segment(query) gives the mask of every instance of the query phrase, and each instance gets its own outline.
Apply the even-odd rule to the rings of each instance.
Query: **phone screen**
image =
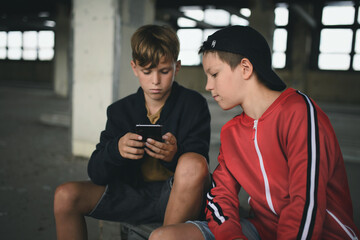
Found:
[[[157,141],[163,142],[162,141],[162,125],[154,124],[137,124],[136,127],[136,133],[142,136],[143,137],[143,141],[146,141],[147,138],[151,138]]]

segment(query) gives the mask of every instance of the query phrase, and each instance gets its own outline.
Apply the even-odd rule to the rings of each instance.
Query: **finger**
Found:
[[[144,154],[144,148],[143,148],[127,147],[125,151],[126,151],[126,153],[137,155],[141,155]]]
[[[160,153],[157,153],[149,149],[150,148],[146,148],[144,149],[147,154],[152,157],[157,159],[164,160],[166,156]]]
[[[134,140],[141,141],[142,140],[142,136],[138,134],[134,133],[130,133],[129,135],[129,139]]]
[[[160,147],[159,145],[157,146],[155,142],[157,141],[153,141],[154,144],[149,143],[151,142],[146,142],[145,144],[146,148],[147,148],[151,150],[156,153],[161,154],[162,148],[161,149],[162,145],[165,145],[162,143],[161,142]]]
[[[128,140],[142,140],[142,139],[141,135],[135,133],[129,132],[127,133],[123,136],[121,138],[127,141]]]
[[[173,138],[169,138],[171,139],[165,139],[165,143],[167,144],[174,145],[176,144],[176,140]]]
[[[150,138],[148,138],[147,140],[146,138],[146,143],[161,149],[165,147],[163,146],[166,145],[162,142],[160,142]]]
[[[173,135],[169,132],[167,133],[163,136],[163,138],[165,141],[165,142],[173,145],[176,144],[176,139],[174,135]]]
[[[145,144],[144,142],[137,140],[129,140],[126,145],[127,147],[138,148],[143,148]]]
[[[144,148],[137,148],[127,147],[124,149],[125,151],[124,157],[126,158],[133,159],[139,159],[143,157],[144,153]]]

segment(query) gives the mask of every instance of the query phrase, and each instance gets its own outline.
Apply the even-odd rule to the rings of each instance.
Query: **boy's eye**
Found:
[[[213,74],[210,75],[214,78],[217,76],[217,73]]]
[[[141,71],[146,75],[150,74],[151,72],[152,71],[145,70]]]
[[[164,74],[168,74],[169,72],[169,70],[162,70],[161,73]]]

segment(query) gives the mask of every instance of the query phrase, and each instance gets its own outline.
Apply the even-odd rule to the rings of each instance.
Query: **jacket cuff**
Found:
[[[118,142],[119,138],[115,138],[107,143],[106,150],[108,154],[109,158],[105,158],[105,161],[112,164],[119,166],[123,165],[125,163],[131,162],[132,160],[124,158],[121,155],[118,148]]]
[[[214,231],[214,235],[216,240],[223,240],[242,239],[247,240],[247,237],[242,233],[242,229],[239,221],[237,224],[234,220],[228,220],[223,223]]]

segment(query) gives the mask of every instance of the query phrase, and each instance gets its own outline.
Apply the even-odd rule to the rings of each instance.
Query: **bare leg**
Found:
[[[200,216],[202,201],[210,185],[210,176],[207,163],[205,158],[199,154],[195,153],[185,153],[179,158],[174,177],[174,183],[170,195],[164,218],[164,226],[174,224],[186,222],[186,220],[195,219]]]
[[[65,183],[57,187],[54,198],[54,212],[56,224],[57,238],[59,240],[63,240],[67,239],[78,240],[87,239],[87,233],[86,224],[84,216],[90,212],[95,207],[105,190],[105,186],[96,185],[89,181],[82,182],[71,182]]]
[[[162,239],[171,240],[204,240],[204,238],[201,232],[194,224],[188,223],[181,223],[183,224],[178,224],[174,225],[164,226],[157,229],[152,232],[149,238],[149,240],[164,240]]]

